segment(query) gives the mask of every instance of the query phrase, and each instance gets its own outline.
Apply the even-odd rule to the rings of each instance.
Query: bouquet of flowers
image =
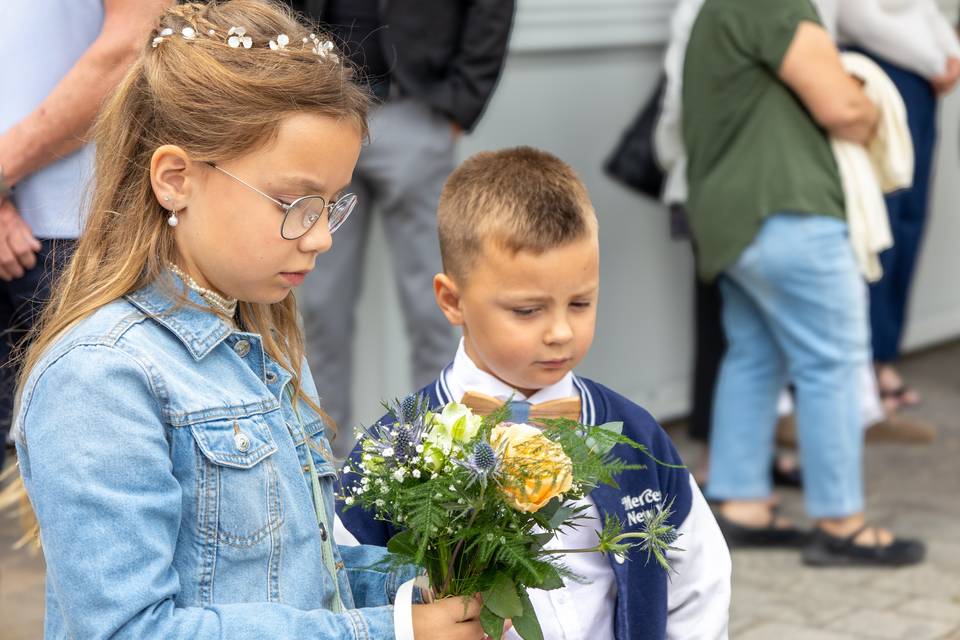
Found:
[[[400,531],[387,544],[399,560],[425,567],[434,597],[483,595],[481,622],[487,635],[500,639],[507,618],[524,640],[541,640],[542,632],[526,590],[562,588],[564,579],[580,580],[559,561],[562,554],[592,552],[624,554],[636,547],[669,571],[665,555],[678,536],[668,521],[671,506],[662,504],[645,513],[643,531],[624,533],[617,517],[606,518],[595,547],[584,549],[544,549],[559,530],[585,525],[584,506],[575,502],[601,483],[616,486],[616,475],[644,465],[629,464],[611,454],[614,445],[625,444],[651,454],[644,446],[622,435],[622,422],[590,427],[564,418],[541,420],[535,425],[507,422],[508,408],[482,418],[460,403],[450,403],[437,412],[428,410],[428,398],[412,396],[386,407],[395,422],[361,429],[360,441],[362,453],[356,468],[345,467],[344,500],[348,508],[362,506]]]

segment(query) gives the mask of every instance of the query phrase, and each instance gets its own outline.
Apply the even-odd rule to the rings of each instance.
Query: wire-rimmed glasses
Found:
[[[319,195],[310,195],[299,197],[288,204],[276,199],[253,186],[212,162],[207,162],[208,165],[218,170],[234,180],[273,202],[284,211],[284,216],[281,226],[281,237],[288,240],[294,240],[304,236],[323,216],[325,212],[328,216],[328,225],[329,231],[332,235],[347,219],[357,204],[357,196],[352,193],[345,194],[333,202],[328,203],[325,198]]]

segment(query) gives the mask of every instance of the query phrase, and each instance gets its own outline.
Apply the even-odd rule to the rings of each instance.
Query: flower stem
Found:
[[[438,597],[443,597],[453,577],[454,567],[455,562],[464,543],[465,539],[461,538],[454,549],[450,559],[447,575]],[[472,526],[479,512],[479,507],[474,507],[470,519],[465,528],[468,529]],[[479,502],[481,507],[485,491],[482,487]]]

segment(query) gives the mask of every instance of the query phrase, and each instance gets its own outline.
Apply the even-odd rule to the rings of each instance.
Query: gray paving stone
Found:
[[[877,577],[867,583],[870,587],[886,591],[891,591],[903,594],[918,595],[941,594],[948,599],[954,598],[960,594],[960,579],[956,573],[926,563],[918,566],[910,568],[879,572]]]
[[[945,622],[960,626],[960,602],[933,598],[931,597],[922,597],[910,600],[898,609],[905,614],[932,619],[941,620]]]
[[[737,636],[735,640],[862,640],[862,636],[853,635],[845,633],[812,628],[798,625],[775,623],[766,623],[753,628]]]
[[[898,612],[862,609],[841,617],[825,626],[828,630],[885,640],[938,640],[951,631],[954,625],[937,620],[933,620],[910,616]]]

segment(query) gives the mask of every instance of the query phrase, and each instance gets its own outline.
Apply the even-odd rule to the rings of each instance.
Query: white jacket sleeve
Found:
[[[664,56],[664,69],[666,80],[665,90],[661,108],[661,113],[654,132],[654,150],[658,161],[667,173],[666,184],[664,188],[663,199],[667,204],[682,203],[686,201],[687,195],[686,172],[686,155],[682,130],[682,85],[685,54],[691,31],[704,0],[679,0],[671,21],[670,39]]]
[[[932,0],[926,0],[927,4],[927,16],[935,37],[942,50],[950,57],[960,58],[960,43],[956,29],[945,16],[939,6]]]
[[[680,537],[675,545],[683,550],[667,554],[673,571],[668,588],[668,616],[666,634],[667,640],[727,640],[732,568],[729,550],[717,523],[691,473],[692,502],[690,512],[678,530]]]
[[[944,73],[948,56],[931,21],[927,6],[934,0],[923,0],[885,4],[878,0],[844,0],[838,4],[838,31],[842,42],[860,47],[898,66],[928,78]],[[938,13],[939,20],[945,22],[944,18]]]

